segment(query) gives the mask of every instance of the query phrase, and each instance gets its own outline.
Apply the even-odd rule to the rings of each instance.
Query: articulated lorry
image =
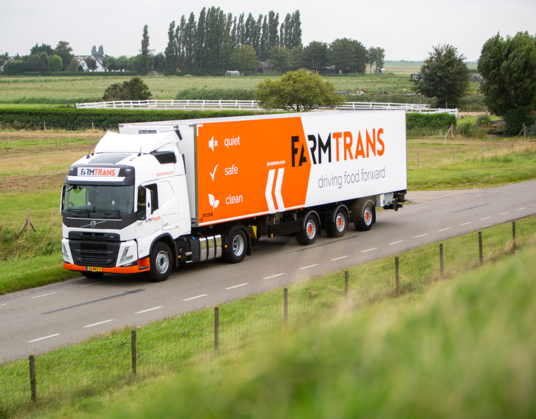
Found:
[[[241,262],[259,238],[292,235],[303,245],[312,245],[323,230],[333,238],[343,236],[351,222],[357,230],[368,231],[376,221],[376,207],[396,210],[402,206],[407,188],[405,111],[348,111],[221,118],[125,124],[119,126],[119,133],[107,132],[91,153],[74,163],[69,169],[62,192],[61,205],[63,236],[62,245],[64,268],[89,277],[98,277],[106,273],[144,273],[150,281],[163,281],[180,265],[221,258],[230,263]]]

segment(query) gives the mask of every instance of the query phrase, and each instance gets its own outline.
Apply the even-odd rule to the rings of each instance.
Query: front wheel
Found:
[[[223,254],[225,261],[229,263],[238,263],[242,262],[245,257],[247,249],[248,242],[245,234],[243,230],[235,230],[229,237],[229,241],[230,247],[228,252]]]
[[[309,245],[313,244],[316,240],[319,234],[319,224],[316,216],[312,214],[307,216],[305,223],[305,228],[300,231],[295,237],[298,242],[303,245]]]
[[[171,251],[169,247],[166,243],[162,242],[158,242],[154,247],[151,254],[150,259],[150,270],[146,274],[147,279],[153,282],[161,282],[166,280],[169,276],[173,268],[173,260]]]

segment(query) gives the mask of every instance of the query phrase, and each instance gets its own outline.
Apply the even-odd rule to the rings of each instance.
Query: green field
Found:
[[[380,410],[390,417],[411,406],[417,409],[411,417],[430,417],[432,405],[445,415],[466,412],[470,418],[487,404],[495,402],[494,391],[500,389],[501,407],[511,414],[532,405],[531,386],[512,400],[505,390],[524,377],[533,385],[535,340],[532,331],[536,298],[535,239],[536,216],[517,221],[516,246],[532,248],[497,266],[496,262],[513,252],[511,223],[491,227],[483,231],[485,269],[460,277],[463,273],[479,267],[477,235],[472,233],[444,241],[444,270],[440,272],[437,243],[400,253],[400,280],[396,286],[393,257],[349,268],[348,292],[345,296],[344,272],[337,272],[288,286],[288,321],[284,327],[282,289],[247,297],[219,307],[220,327],[218,352],[214,352],[214,312],[212,308],[168,318],[137,329],[137,376],[132,378],[130,348],[131,327],[92,337],[83,344],[62,348],[36,357],[37,405],[33,408],[29,402],[28,360],[0,364],[0,415],[20,417],[42,413],[45,417],[100,416],[112,406],[119,404],[121,416],[188,417],[331,417],[330,398],[347,411],[339,417],[353,417]],[[446,394],[450,400],[436,404]],[[167,409],[183,413],[165,414]],[[479,386],[486,391],[474,393]],[[393,393],[396,397],[381,397]]]

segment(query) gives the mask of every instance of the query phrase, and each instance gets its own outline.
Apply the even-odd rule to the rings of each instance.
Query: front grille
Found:
[[[74,240],[70,240],[70,245],[74,260],[75,265],[87,266],[108,267],[114,267],[116,263],[117,257],[119,251],[120,243],[85,242]]]

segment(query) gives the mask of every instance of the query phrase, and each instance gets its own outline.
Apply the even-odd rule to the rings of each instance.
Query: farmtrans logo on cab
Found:
[[[336,115],[320,116],[314,114],[286,117],[223,122],[206,123],[198,127],[197,145],[198,167],[199,225],[211,224],[248,216],[253,216],[284,211],[328,202],[354,198],[358,187],[360,196],[375,194],[384,183],[386,191],[392,191],[394,165],[406,163],[403,137],[398,142],[393,133],[400,133],[400,126],[395,126],[369,112],[366,118],[357,118],[349,120]],[[400,113],[403,126],[402,135],[405,135],[405,113]],[[405,189],[405,179],[398,179],[401,189]]]

